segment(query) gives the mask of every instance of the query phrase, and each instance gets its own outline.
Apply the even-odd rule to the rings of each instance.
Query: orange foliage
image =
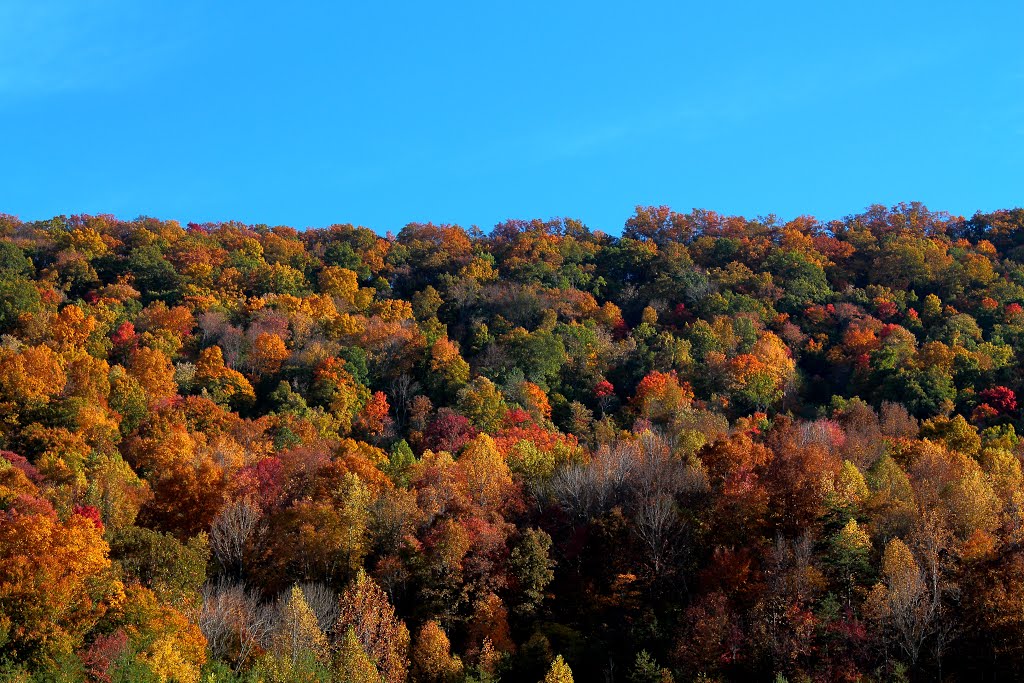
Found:
[[[651,371],[640,382],[630,403],[641,417],[653,420],[669,420],[679,411],[689,406],[693,398],[693,393],[688,383],[680,383],[675,371],[665,373],[658,371]]]
[[[17,657],[42,659],[67,654],[81,647],[84,636],[110,609],[118,607],[124,599],[123,586],[116,578],[107,555],[109,548],[98,527],[86,516],[73,514],[65,521],[59,520],[49,503],[30,494],[22,494],[0,513],[0,621],[9,631],[6,653]]]

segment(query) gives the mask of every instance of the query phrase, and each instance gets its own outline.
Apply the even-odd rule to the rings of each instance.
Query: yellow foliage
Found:
[[[859,506],[869,497],[870,493],[864,476],[850,460],[844,460],[835,482],[835,492],[844,503],[855,506]]]
[[[456,656],[452,656],[448,637],[435,620],[428,620],[418,633],[413,650],[413,679],[418,683],[452,683],[458,680],[463,670],[462,661]]]
[[[156,401],[172,397],[177,394],[177,386],[174,379],[174,368],[169,358],[159,350],[142,347],[133,352],[128,364],[128,373],[135,378],[146,391],[151,401]]]
[[[474,503],[485,508],[498,504],[506,499],[507,495],[513,484],[511,473],[508,466],[491,437],[485,433],[481,433],[472,441],[467,444],[457,462],[464,475],[469,496]]]
[[[337,648],[336,663],[337,672],[346,683],[381,683],[382,678],[376,666],[357,637],[354,628],[350,626],[345,631]]]
[[[552,663],[551,667],[545,677],[542,683],[573,683],[573,677],[571,669],[565,662],[561,655],[558,655]]]
[[[65,307],[51,319],[49,333],[52,345],[58,350],[68,350],[84,346],[85,342],[96,327],[96,319],[87,315],[76,305],[70,305]]]
[[[374,306],[374,313],[386,322],[401,322],[407,320],[413,320],[414,316],[412,304],[408,301],[400,299],[386,299],[377,302]]]
[[[367,328],[367,321],[365,317],[361,315],[351,315],[347,313],[342,313],[332,322],[331,329],[335,337],[341,338],[363,334]]]
[[[978,529],[988,532],[994,531],[998,524],[999,502],[989,482],[978,466],[972,460],[967,472],[953,483],[946,494],[945,500],[950,522],[960,538],[965,539]]]
[[[0,351],[0,391],[5,397],[27,405],[36,405],[45,403],[51,398],[61,393],[68,382],[61,359],[53,350],[46,346],[24,347],[20,352]]]
[[[498,272],[490,261],[482,258],[476,257],[460,270],[459,274],[460,278],[471,278],[481,282],[489,282],[498,279]]]
[[[319,276],[319,283],[322,290],[344,303],[349,307],[356,310],[365,310],[372,300],[374,291],[372,288],[359,288],[357,273],[349,269],[333,266],[325,266]]]
[[[322,664],[329,660],[330,648],[327,638],[319,626],[316,616],[306,601],[302,590],[297,586],[293,586],[283,607],[279,622],[273,636],[273,649],[277,657],[287,660],[294,664],[307,653]]]
[[[469,380],[470,369],[468,364],[462,357],[457,346],[445,337],[436,341],[431,350],[430,370],[440,377],[450,386],[462,386]]]
[[[280,369],[282,364],[290,355],[281,336],[265,332],[258,335],[254,341],[249,354],[248,362],[254,373],[258,376],[276,374]]]
[[[156,605],[152,620],[141,627],[147,632],[149,644],[138,656],[139,660],[146,663],[161,683],[199,683],[202,664],[206,663],[206,652],[207,642],[198,626],[187,619],[181,612],[168,605]]]
[[[852,517],[837,535],[836,543],[839,548],[846,552],[870,551],[872,547],[870,536]]]

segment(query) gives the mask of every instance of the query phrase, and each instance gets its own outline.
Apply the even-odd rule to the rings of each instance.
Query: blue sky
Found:
[[[114,213],[127,219],[142,214],[185,221],[233,220],[304,227],[351,221],[384,232],[414,221],[453,222],[487,229],[507,218],[575,216],[595,228],[617,233],[635,204],[667,204],[682,212],[698,206],[729,214],[840,217],[875,203],[921,200],[932,208],[965,214],[1024,203],[1024,52],[1019,48],[1024,4],[1019,2],[555,2],[217,2],[0,0],[0,210],[30,220],[65,213]]]

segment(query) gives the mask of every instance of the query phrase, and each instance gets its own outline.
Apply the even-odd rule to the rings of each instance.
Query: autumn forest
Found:
[[[795,681],[980,681],[1017,679],[1024,664],[1024,445],[1018,396],[1024,385],[1024,208],[957,217],[912,203],[875,207],[839,220],[755,218],[639,206],[616,237],[571,219],[507,221],[489,231],[417,222],[387,236],[351,224],[312,229],[80,215],[31,223],[0,213],[0,680],[191,683],[485,683]]]

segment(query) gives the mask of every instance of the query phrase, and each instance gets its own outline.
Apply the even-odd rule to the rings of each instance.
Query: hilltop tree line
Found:
[[[1024,455],[1017,398],[1024,382],[1024,208],[957,217],[915,204],[871,208],[841,220],[756,218],[638,206],[618,237],[593,230],[573,219],[507,221],[490,231],[416,222],[387,237],[351,224],[304,230],[229,222],[206,224],[80,215],[30,223],[0,214],[0,678],[18,681],[491,683],[585,681],[615,682],[1008,680],[1024,659]]]

